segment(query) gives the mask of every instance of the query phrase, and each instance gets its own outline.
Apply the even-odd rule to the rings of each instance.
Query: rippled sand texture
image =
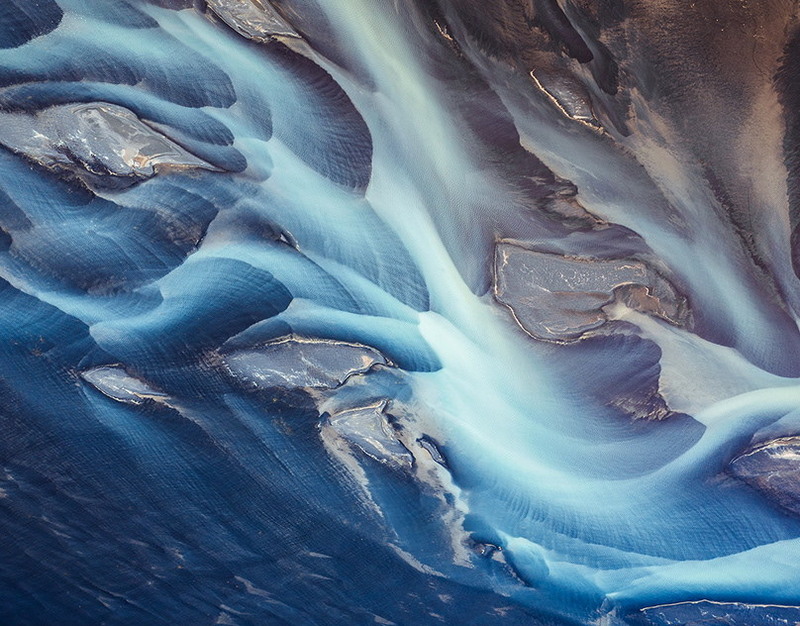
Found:
[[[0,0],[0,533],[0,624],[18,624],[376,624],[787,625],[800,622],[800,32],[796,1],[757,0]]]

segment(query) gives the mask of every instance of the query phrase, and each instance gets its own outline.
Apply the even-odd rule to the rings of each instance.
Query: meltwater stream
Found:
[[[800,619],[800,230],[799,38],[796,3],[657,0],[0,0],[0,529],[0,621],[4,624],[690,624],[796,624]]]

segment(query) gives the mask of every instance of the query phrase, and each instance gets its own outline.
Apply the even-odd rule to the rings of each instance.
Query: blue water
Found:
[[[735,624],[787,623],[800,603],[800,520],[791,509],[729,473],[728,463],[755,443],[797,434],[800,399],[800,291],[791,268],[792,192],[790,134],[774,133],[781,97],[768,76],[743,70],[699,89],[690,64],[685,84],[659,68],[674,66],[654,52],[617,54],[625,94],[608,88],[609,61],[587,26],[559,31],[567,46],[509,64],[464,3],[292,0],[273,3],[300,36],[266,43],[246,39],[197,2],[101,0],[0,0],[0,346],[0,624],[677,624],[715,610]],[[497,241],[568,258],[633,259],[680,293],[691,313],[681,324],[611,296],[599,330],[562,343],[537,340],[493,295]],[[38,111],[76,103],[117,104],[206,165],[199,167],[156,166],[155,174],[114,174],[97,162],[70,164],[80,140],[50,137]],[[310,342],[293,362],[298,384],[274,388],[244,356],[289,336],[343,342],[382,356],[336,386],[301,382],[323,363]],[[40,129],[52,161],[17,140],[22,121]],[[570,114],[568,98],[591,91],[594,122]],[[753,57],[782,62],[765,37]],[[740,122],[735,93],[739,78],[749,91]],[[758,27],[775,28],[781,16],[756,12]],[[695,132],[700,126],[719,150],[707,149]],[[573,320],[576,309],[541,313]],[[86,372],[116,372],[106,383]],[[353,409],[379,407],[349,422]],[[634,42],[636,20],[624,25]]]

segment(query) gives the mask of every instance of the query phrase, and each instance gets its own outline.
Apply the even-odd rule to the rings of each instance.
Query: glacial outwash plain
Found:
[[[288,626],[797,626],[800,614],[800,1],[782,0],[0,0],[0,623],[4,626],[180,625]]]

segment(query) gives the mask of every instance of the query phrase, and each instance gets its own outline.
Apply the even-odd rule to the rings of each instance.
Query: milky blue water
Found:
[[[709,614],[750,625],[800,622],[800,526],[793,494],[776,500],[754,477],[733,477],[728,464],[754,445],[797,434],[800,385],[797,278],[791,270],[790,213],[783,136],[770,134],[779,96],[752,96],[742,127],[708,134],[721,148],[701,153],[658,79],[651,57],[630,57],[627,126],[616,124],[610,95],[593,92],[596,119],[589,125],[563,109],[538,80],[486,52],[454,4],[365,0],[308,0],[274,3],[299,35],[269,42],[249,40],[199,3],[108,0],[0,0],[0,581],[0,621],[4,624],[682,624]],[[523,280],[503,304],[495,299],[499,240],[546,257],[626,260],[673,308],[618,295],[631,279],[580,291],[582,269],[554,275],[553,296]],[[582,82],[598,80],[594,65],[568,66]],[[71,105],[90,103],[105,111],[107,123]],[[155,140],[164,159],[149,164],[144,155]],[[523,322],[534,317],[549,329],[544,339]]]

